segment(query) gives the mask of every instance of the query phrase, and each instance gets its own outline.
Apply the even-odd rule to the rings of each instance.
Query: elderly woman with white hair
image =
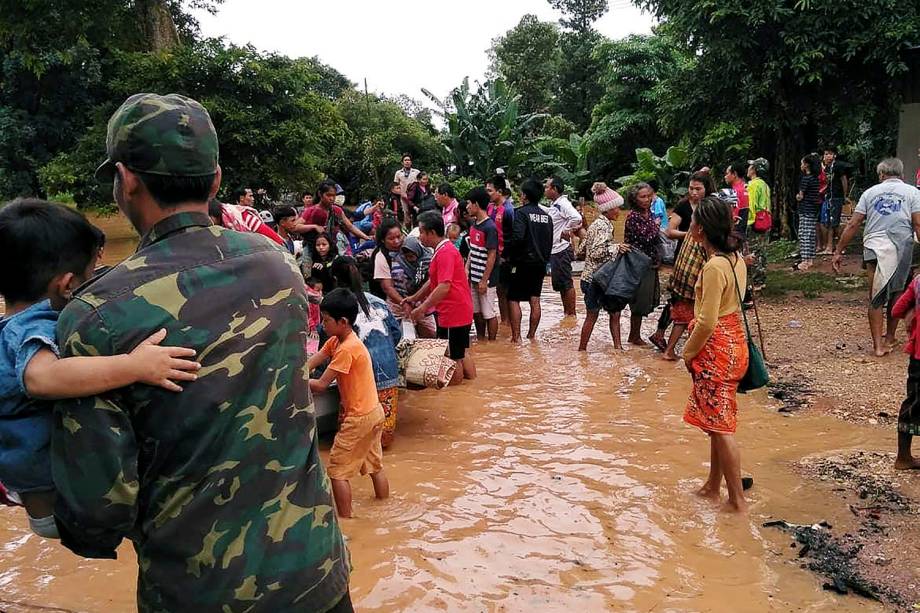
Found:
[[[581,333],[579,351],[585,351],[601,309],[601,293],[592,283],[593,274],[602,266],[619,254],[629,251],[629,245],[614,243],[612,222],[617,219],[620,209],[624,202],[623,197],[603,183],[595,183],[592,188],[594,199],[600,214],[588,229],[580,250],[584,250],[585,264],[580,281],[580,285],[587,312]],[[610,320],[609,325],[615,348],[622,349],[620,334],[620,312],[609,313]]]

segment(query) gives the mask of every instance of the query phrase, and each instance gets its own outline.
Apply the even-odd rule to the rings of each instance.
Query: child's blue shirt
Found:
[[[53,403],[32,398],[27,393],[24,378],[27,365],[40,349],[46,348],[58,354],[55,329],[59,313],[52,308],[48,300],[35,304],[11,317],[0,319],[0,480],[7,488],[18,493],[53,490],[50,466],[50,439]]]

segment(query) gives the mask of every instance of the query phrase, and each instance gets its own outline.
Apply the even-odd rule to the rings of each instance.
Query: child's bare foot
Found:
[[[583,352],[586,351],[586,345],[579,345],[578,350],[579,352]]]
[[[621,342],[614,342],[614,346],[615,350],[620,350],[620,351],[624,350],[623,346]]]
[[[726,513],[747,514],[749,509],[746,501],[742,500],[735,502],[729,500],[722,504],[719,511]]]
[[[911,458],[904,459],[900,458],[896,459],[894,466],[895,470],[920,470],[920,460],[910,457]]]
[[[719,489],[710,488],[710,487],[705,485],[695,492],[695,495],[701,498],[709,500],[713,502],[720,502],[720,493]]]
[[[640,337],[636,337],[638,338],[629,338],[628,341],[631,344],[637,346],[644,346],[649,344]]]
[[[891,352],[891,348],[886,346],[883,343],[883,346],[875,348],[872,353],[875,357],[879,358],[884,357]]]
[[[666,352],[662,355],[662,359],[666,361],[678,361],[679,358],[675,353],[671,352]]]
[[[666,345],[667,345],[662,332],[658,331],[648,338],[649,342],[661,351],[663,352],[666,351]]]

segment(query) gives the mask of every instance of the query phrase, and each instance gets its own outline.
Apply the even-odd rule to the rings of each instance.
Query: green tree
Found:
[[[423,90],[438,108],[438,113],[446,123],[446,128],[441,137],[451,156],[450,162],[454,167],[454,173],[460,176],[488,177],[500,166],[512,175],[519,171],[529,152],[528,148],[533,127],[545,118],[543,114],[522,113],[519,104],[520,97],[501,79],[492,80],[480,85],[475,93],[471,91],[467,77],[460,86],[455,89],[447,101],[440,100],[427,91]]]
[[[602,71],[603,65],[594,51],[604,38],[593,29],[593,23],[607,11],[607,0],[548,0],[549,4],[563,13],[560,23],[567,29],[560,38],[561,67],[555,82],[557,87],[555,111],[575,124],[579,130],[587,129],[591,121],[592,110],[603,92],[597,77]]]
[[[520,106],[522,111],[527,113],[548,111],[554,99],[556,77],[561,67],[562,60],[559,45],[560,32],[558,26],[552,23],[542,22],[533,14],[525,14],[517,25],[502,36],[495,38],[489,51],[491,73],[507,83],[520,94]]]
[[[429,126],[407,115],[397,102],[350,90],[339,99],[336,106],[347,127],[347,133],[339,142],[329,168],[329,174],[339,181],[349,194],[355,194],[360,198],[369,198],[387,191],[404,152],[411,153],[416,167],[429,172],[439,172],[445,164],[447,152]]]
[[[799,156],[817,147],[819,135],[829,133],[825,126],[840,126],[829,131],[842,139],[858,137],[848,131],[858,126],[875,126],[886,135],[879,148],[892,152],[899,99],[897,81],[907,69],[902,56],[905,49],[920,42],[920,4],[898,0],[841,0],[833,4],[790,0],[766,0],[756,3],[714,3],[709,0],[638,0],[637,5],[652,12],[662,23],[658,32],[677,40],[686,52],[683,62],[662,83],[659,109],[664,129],[686,134],[691,144],[707,139],[718,143],[718,134],[751,134],[754,149],[748,153],[772,158],[778,206],[774,216],[786,223],[786,205],[791,202]]]
[[[659,150],[665,148],[671,140],[662,131],[658,121],[658,83],[675,69],[681,58],[672,41],[660,36],[630,36],[622,40],[602,42],[595,51],[598,60],[606,67],[600,79],[604,92],[592,113],[592,123],[586,135],[590,143],[591,155],[591,168],[595,175],[611,179],[634,160],[634,151],[638,146]]]
[[[96,108],[92,125],[72,150],[57,157],[42,170],[43,187],[47,193],[71,193],[80,205],[105,205],[112,201],[106,188],[96,185],[92,179],[93,167],[104,159],[105,127],[108,117],[127,96],[139,91],[175,92],[195,98],[208,109],[220,138],[220,160],[227,188],[244,185],[264,187],[272,192],[298,191],[317,182],[323,177],[336,148],[346,137],[347,129],[335,105],[313,89],[322,79],[311,60],[261,54],[250,47],[236,47],[217,40],[209,40],[191,45],[181,45],[173,53],[159,54],[132,52],[118,54],[117,69],[110,82],[107,101]]]
[[[0,199],[41,193],[38,170],[58,154],[69,149],[92,123],[95,109],[108,95],[107,85],[117,62],[114,54],[124,51],[145,51],[165,44],[160,35],[168,31],[190,39],[197,31],[197,23],[180,0],[135,2],[124,0],[0,0]],[[213,10],[222,0],[194,0],[188,6]],[[148,29],[154,19],[160,24],[155,32]]]
[[[594,22],[606,13],[609,9],[607,0],[548,0],[549,4],[555,9],[563,13],[560,23],[565,27],[577,32],[586,32],[592,28]]]

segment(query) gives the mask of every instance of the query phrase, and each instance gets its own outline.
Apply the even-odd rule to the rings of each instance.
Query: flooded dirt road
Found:
[[[614,352],[601,320],[587,354],[576,354],[578,328],[561,320],[558,296],[545,292],[544,324],[538,342],[515,347],[504,341],[474,347],[479,379],[446,391],[403,392],[397,438],[385,459],[393,496],[385,502],[374,501],[369,479],[355,483],[355,519],[343,521],[353,558],[352,594],[359,611],[881,611],[870,601],[822,592],[822,580],[791,563],[788,535],[760,527],[765,520],[780,518],[799,523],[836,522],[825,484],[805,481],[791,471],[791,463],[814,452],[848,448],[885,449],[890,441],[884,433],[825,418],[777,414],[763,393],[741,400],[739,436],[744,470],[755,477],[750,518],[729,517],[691,495],[707,472],[708,442],[704,435],[680,421],[690,382],[683,365],[660,362],[650,348]],[[0,517],[0,611],[133,611],[136,564],[131,547],[122,546],[119,561],[82,561],[58,545],[30,535],[20,512],[3,508]]]

